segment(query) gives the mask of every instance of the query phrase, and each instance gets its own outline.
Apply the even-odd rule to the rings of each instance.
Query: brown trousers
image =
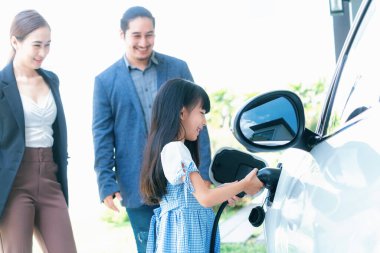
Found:
[[[67,206],[59,183],[56,178],[57,166],[53,160],[52,148],[26,148],[22,162],[15,180],[2,217],[0,221],[0,253],[32,253],[33,232],[44,253],[77,253]]]

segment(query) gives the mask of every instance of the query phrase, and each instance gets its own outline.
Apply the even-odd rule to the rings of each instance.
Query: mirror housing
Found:
[[[301,99],[293,92],[285,90],[280,90],[263,94],[248,101],[237,113],[233,124],[233,133],[236,139],[251,152],[262,152],[282,150],[291,147],[297,147],[303,149],[308,149],[303,136],[305,132],[305,119],[303,105]]]

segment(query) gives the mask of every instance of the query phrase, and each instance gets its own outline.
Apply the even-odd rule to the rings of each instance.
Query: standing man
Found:
[[[151,109],[155,95],[160,86],[166,81],[173,78],[182,78],[193,81],[192,75],[185,61],[153,51],[155,36],[155,20],[150,11],[142,7],[137,6],[130,8],[124,13],[120,23],[120,34],[125,44],[126,51],[122,58],[104,71],[95,78],[93,105],[93,122],[92,126],[95,156],[95,168],[101,201],[109,208],[115,211],[119,211],[114,202],[115,197],[125,206],[133,229],[138,252],[145,252],[151,217],[156,206],[149,206],[144,204],[139,191],[140,174],[143,154],[151,121]],[[209,182],[208,171],[210,160],[210,144],[207,129],[203,129],[200,138],[200,155],[201,161],[200,170],[203,178]]]

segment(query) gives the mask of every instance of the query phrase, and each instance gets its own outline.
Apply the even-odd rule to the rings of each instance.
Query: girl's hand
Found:
[[[227,200],[228,201],[228,205],[232,207],[234,207],[236,202],[240,200],[241,199],[237,196],[233,196],[233,197]]]
[[[256,168],[250,172],[243,180],[245,184],[244,191],[246,193],[252,195],[258,192],[264,185],[258,178],[257,175],[258,169]]]
[[[229,206],[234,207],[236,202],[240,200],[240,199],[242,199],[237,196],[234,196],[228,199],[227,200]],[[236,183],[239,181],[234,181],[236,182],[226,183],[225,183],[219,186],[220,187],[222,187],[232,183]]]
[[[211,188],[212,183],[211,182],[211,181],[206,180],[204,181],[207,187],[207,188]]]

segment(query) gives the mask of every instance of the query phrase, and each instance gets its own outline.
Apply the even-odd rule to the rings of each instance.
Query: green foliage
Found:
[[[237,95],[231,91],[227,89],[222,89],[210,94],[211,106],[210,116],[208,124],[216,128],[221,128],[225,127],[227,128],[231,126],[232,120],[237,109],[238,109],[247,101],[256,95],[258,93],[241,94]]]
[[[237,253],[235,252],[244,253],[266,253],[266,245],[263,243],[258,243],[256,240],[256,236],[252,236],[249,240],[244,243],[222,243],[221,246],[221,253]]]
[[[290,89],[294,91],[298,95],[299,95],[303,103],[305,114],[306,127],[312,131],[316,130],[320,113],[321,113],[325,89],[326,85],[324,81],[320,80],[315,83],[310,87],[305,87],[302,83],[294,84],[290,84]]]
[[[330,128],[335,129],[341,124],[341,119],[339,115],[338,116],[336,112],[335,111],[330,120],[331,121],[330,124]]]
[[[224,209],[220,217],[219,222],[219,223],[228,219],[238,212],[239,210],[249,203],[252,199],[247,197],[245,197],[236,202],[234,206],[229,206],[227,205]],[[221,205],[222,204],[220,204],[213,207],[213,210],[215,214],[217,213]]]
[[[207,121],[211,144],[212,153],[216,152],[219,148],[226,147],[235,148],[241,150],[246,150],[235,138],[231,130],[233,122],[232,122],[237,110],[241,108],[246,102],[258,93],[252,93],[236,94],[228,89],[222,89],[215,92],[209,94],[210,99],[211,103],[211,112],[207,115],[208,119]]]
[[[110,209],[106,208],[103,211],[101,216],[101,220],[115,227],[118,227],[129,226],[130,224],[129,218],[126,212],[124,207],[123,207],[119,204],[117,204],[118,207],[120,211],[121,212],[117,213],[114,211]]]
[[[266,251],[266,246],[263,244],[257,244],[246,242],[248,243],[230,243],[222,244],[221,247],[221,253],[234,253],[238,252],[241,253],[265,253]]]
[[[211,125],[214,127],[221,127],[225,126],[225,124],[229,125],[231,121],[232,107],[232,102],[234,101],[235,97],[234,95],[229,92],[225,89],[217,91],[215,93],[211,94],[210,98],[211,102],[211,106],[212,106],[210,114],[211,115],[209,123]]]
[[[229,144],[225,142],[225,138],[235,147],[240,145],[236,145],[235,138],[230,138],[231,134],[230,127],[236,112],[247,102],[259,94],[258,92],[254,92],[241,94],[236,94],[225,88],[209,94],[211,102],[211,109],[208,120],[208,128],[212,131],[217,132],[223,129],[222,133],[218,134],[215,139],[211,140],[215,143],[211,143],[216,150],[219,145],[220,148],[219,142],[225,146]],[[289,84],[290,89],[298,95],[299,95],[303,103],[306,120],[306,127],[313,131],[316,129],[319,117],[323,104],[326,84],[324,80],[319,80],[310,86],[306,86],[301,83],[293,84]]]
[[[246,100],[246,102],[250,100],[259,95],[259,93],[257,92],[250,92],[252,93],[247,93],[243,94],[243,98],[245,102]]]

